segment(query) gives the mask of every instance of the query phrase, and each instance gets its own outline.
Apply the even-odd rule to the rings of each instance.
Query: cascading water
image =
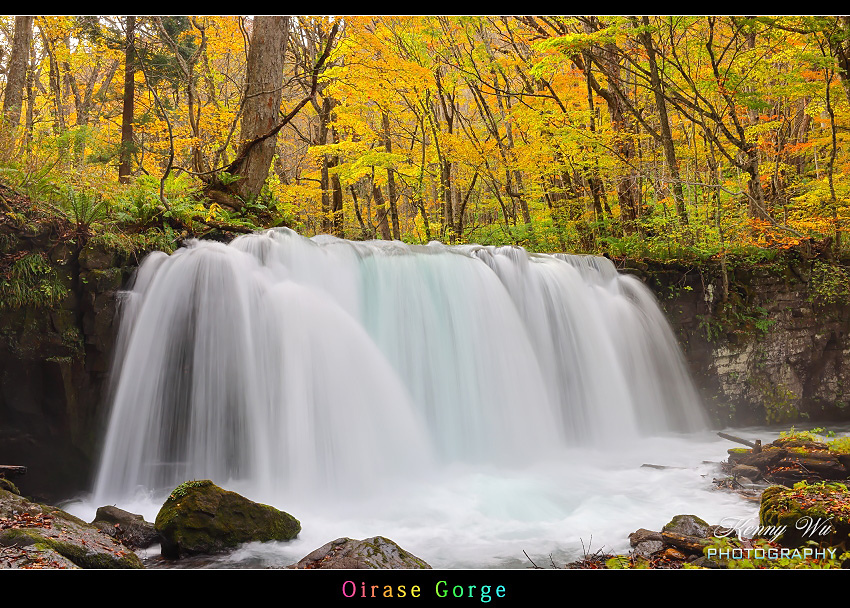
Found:
[[[208,478],[288,510],[293,502],[315,505],[343,497],[349,505],[417,486],[430,488],[428,501],[447,489],[439,483],[464,471],[464,493],[480,483],[488,486],[469,501],[496,503],[517,488],[498,490],[497,471],[529,484],[519,472],[576,458],[576,451],[616,445],[620,450],[648,435],[708,428],[676,343],[650,292],[636,278],[619,274],[609,260],[599,257],[530,254],[518,247],[410,246],[397,242],[352,242],[325,236],[306,239],[285,228],[236,238],[230,245],[194,241],[172,255],[152,254],[140,266],[132,290],[125,293],[112,388],[112,409],[93,498],[100,505],[145,491],[163,494],[185,480]],[[538,492],[537,512],[518,516],[523,521],[553,514]]]

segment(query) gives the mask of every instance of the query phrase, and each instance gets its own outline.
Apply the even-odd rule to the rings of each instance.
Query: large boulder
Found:
[[[381,536],[359,540],[347,538],[340,538],[326,544],[307,555],[289,568],[306,569],[428,569],[432,568],[425,561],[406,551],[391,540]]]
[[[8,491],[0,489],[0,554],[16,568],[70,568],[74,567],[97,569],[132,568],[144,568],[138,556],[115,540],[103,534],[95,527],[58,508],[32,502]]]
[[[161,551],[163,556],[174,559],[187,555],[216,553],[246,542],[286,541],[295,538],[301,530],[300,522],[289,514],[267,505],[256,503],[234,492],[222,489],[209,480],[185,482],[173,491],[160,510],[155,521],[155,528],[162,538]]]

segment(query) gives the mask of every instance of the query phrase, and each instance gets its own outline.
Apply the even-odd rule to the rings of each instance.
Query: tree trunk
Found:
[[[646,29],[642,35],[643,44],[647,51],[651,75],[651,83],[659,116],[661,135],[661,141],[673,185],[673,190],[677,213],[682,224],[687,224],[688,220],[679,170],[667,109],[666,101],[664,97],[656,59],[655,50],[649,30],[649,17],[643,16],[643,23]]]
[[[392,236],[391,236],[389,224],[387,219],[388,213],[388,207],[381,191],[380,186],[376,184],[372,180],[372,185],[374,193],[374,197],[376,205],[376,212],[379,229],[383,240],[391,240]]]
[[[132,171],[131,164],[134,134],[133,127],[135,88],[135,51],[134,47],[135,37],[135,16],[127,16],[126,21],[126,37],[124,83],[121,140],[121,147],[119,171],[119,182],[123,184],[129,183]]]
[[[53,41],[48,39],[43,26],[40,25],[40,33],[48,59],[49,78],[50,88],[53,95],[54,109],[53,124],[54,135],[60,135],[64,133],[66,129],[62,101],[62,96],[59,67],[56,57]]]
[[[635,233],[638,229],[637,220],[640,214],[640,196],[636,171],[630,165],[637,155],[633,139],[634,129],[626,117],[627,107],[622,98],[625,94],[621,76],[621,67],[617,47],[610,43],[601,48],[585,51],[587,62],[578,54],[573,58],[585,71],[595,92],[605,99],[615,136],[617,153],[624,164],[625,175],[615,178],[617,182],[617,191],[623,228],[626,234]],[[607,88],[603,88],[590,74],[591,67],[590,58],[595,54],[598,63],[609,82]],[[588,34],[595,31],[593,27],[586,25],[585,29]]]
[[[389,209],[392,225],[393,238],[397,240],[401,239],[397,203],[397,194],[393,168],[387,168],[388,186]],[[382,111],[382,127],[384,132],[385,146],[387,153],[392,154],[392,145],[390,131],[388,114]]]
[[[14,131],[19,126],[23,100],[23,93],[29,61],[34,16],[16,16],[15,21],[15,29],[11,54],[7,71],[7,80],[3,108],[3,115],[8,124],[10,130]]]
[[[245,102],[240,137],[243,144],[269,132],[277,125],[282,98],[282,88],[285,48],[289,36],[290,16],[255,16],[246,70]],[[245,200],[255,198],[260,192],[267,178],[276,143],[276,134],[254,145],[248,150],[238,168],[239,180],[234,183],[234,192]]]

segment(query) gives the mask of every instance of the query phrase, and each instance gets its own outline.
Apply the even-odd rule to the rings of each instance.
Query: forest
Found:
[[[414,552],[391,568],[596,568],[781,568],[850,566],[848,427],[850,364],[850,16],[215,16],[0,16],[0,567],[162,567],[165,560],[217,553],[222,567],[320,568],[345,540],[401,555],[399,542]],[[227,553],[217,541],[205,547],[169,546],[175,509],[200,490],[238,496],[286,516],[234,544],[280,541],[273,551]],[[65,532],[59,502],[75,527],[110,505],[147,524],[162,556],[134,556],[92,529],[79,530],[79,545],[49,555],[33,544]],[[808,546],[812,539],[732,539],[728,522],[798,530],[810,510],[836,527],[817,541],[837,547],[829,556],[763,553]],[[107,562],[78,558],[101,541]],[[763,552],[760,558],[728,556],[741,548]],[[26,500],[5,474],[22,476]]]
[[[63,216],[85,229],[145,248],[170,249],[182,238],[284,225],[306,236],[324,233],[344,238],[519,245],[533,251],[591,253],[640,258],[703,260],[737,254],[767,256],[804,242],[819,244],[839,256],[847,249],[850,118],[850,17],[622,16],[608,17],[478,16],[320,17],[298,16],[0,16],[0,85],[4,125],[0,135],[0,183],[33,201],[43,213]]]

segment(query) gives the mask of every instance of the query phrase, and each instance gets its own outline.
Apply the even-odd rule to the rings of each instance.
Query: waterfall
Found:
[[[353,242],[325,236],[306,239],[286,228],[238,237],[230,244],[193,240],[173,254],[153,253],[140,264],[132,288],[123,294],[119,335],[110,391],[112,406],[94,493],[101,502],[145,489],[166,492],[184,480],[209,478],[225,486],[230,480],[277,493],[360,495],[456,465],[514,467],[556,457],[564,447],[614,445],[648,435],[704,429],[707,425],[675,339],[649,290],[635,277],[619,274],[609,260],[600,257],[532,254],[519,247],[412,245],[387,241]]]

